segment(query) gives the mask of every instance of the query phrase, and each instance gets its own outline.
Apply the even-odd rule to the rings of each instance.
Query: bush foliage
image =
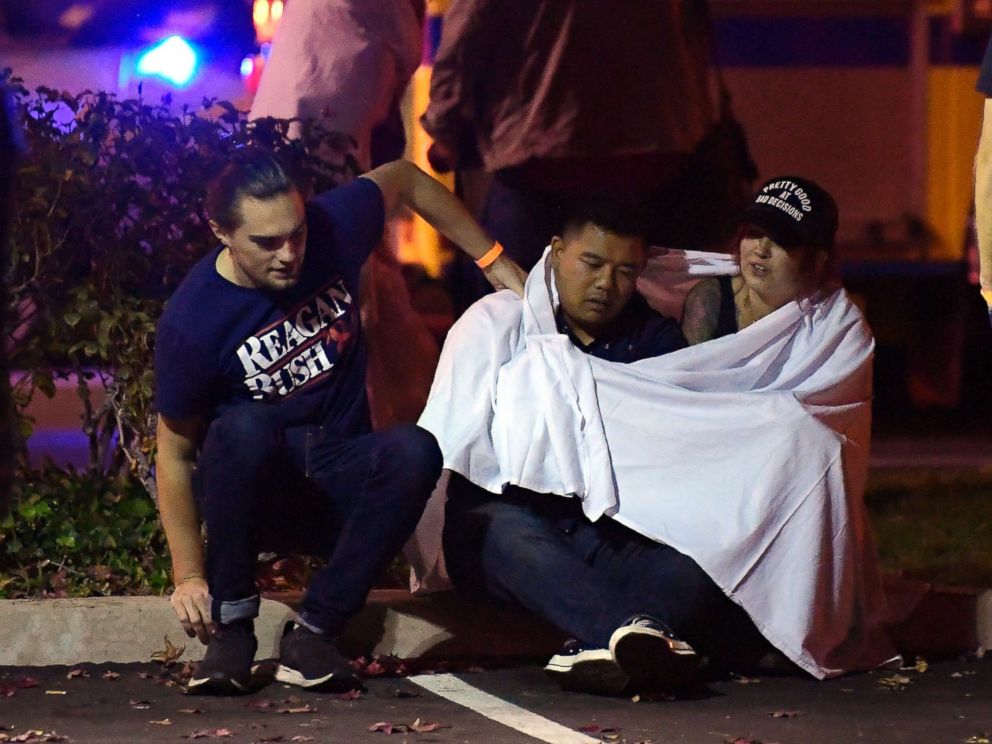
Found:
[[[314,122],[299,122],[298,139],[286,137],[292,121],[269,119],[250,122],[228,102],[205,99],[200,107],[184,106],[174,112],[168,97],[157,103],[88,91],[75,95],[43,87],[29,93],[6,70],[0,80],[13,86],[29,150],[18,170],[11,213],[10,258],[6,273],[10,299],[6,340],[10,369],[25,371],[11,391],[20,438],[13,513],[0,529],[0,580],[5,592],[49,588],[54,575],[64,570],[69,593],[103,590],[86,568],[108,566],[129,576],[106,587],[108,591],[164,588],[164,542],[135,523],[142,498],[150,515],[154,512],[153,331],[166,299],[193,263],[215,244],[202,210],[206,186],[232,150],[252,141],[265,144],[308,174],[315,190],[327,189],[357,173],[349,139]],[[89,461],[83,471],[30,466],[25,445],[34,424],[24,412],[34,395],[54,396],[56,379],[77,379],[84,412],[81,427],[89,442]],[[16,580],[25,570],[51,574],[46,581]],[[100,386],[107,392],[100,407],[91,403],[92,386]],[[100,547],[100,539],[112,546],[113,556]],[[95,529],[100,520],[111,527]]]

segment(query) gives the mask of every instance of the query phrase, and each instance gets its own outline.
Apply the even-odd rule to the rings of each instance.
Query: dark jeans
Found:
[[[264,405],[248,404],[231,409],[211,423],[201,452],[194,485],[207,527],[207,577],[213,599],[212,618],[224,623],[257,616],[259,603],[254,576],[259,551],[293,552],[327,557],[327,564],[314,576],[301,605],[300,620],[310,628],[334,634],[361,608],[371,587],[405,543],[417,523],[439,475],[442,463],[438,446],[431,433],[410,424],[349,439],[339,439],[321,426],[281,427]]]
[[[593,524],[581,512],[578,500],[514,489],[497,498],[455,475],[449,490],[443,541],[447,569],[457,588],[470,595],[520,605],[592,647],[606,648],[613,631],[634,615],[647,614],[665,623],[679,636],[720,663],[738,666],[752,666],[769,647],[744,611],[729,599],[691,558],[668,546],[652,541],[605,516]]]

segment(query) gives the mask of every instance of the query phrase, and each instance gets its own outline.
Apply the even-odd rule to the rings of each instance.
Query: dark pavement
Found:
[[[574,741],[723,743],[742,737],[767,744],[832,744],[858,742],[930,744],[987,742],[992,730],[992,660],[973,657],[932,663],[925,671],[876,672],[823,682],[797,677],[748,678],[711,683],[696,699],[656,700],[607,699],[561,691],[535,666],[457,674],[457,678],[506,702],[499,708],[510,720],[527,718],[526,710],[574,731]],[[68,667],[0,668],[0,741],[53,741],[39,732],[68,737],[67,741],[92,743],[173,742],[188,740],[246,742],[535,742],[534,738],[431,693],[406,678],[374,678],[367,681],[368,692],[353,700],[303,692],[273,683],[246,697],[222,699],[185,696],[179,687],[165,685],[159,664],[82,666],[89,676],[68,677]],[[369,732],[375,723],[412,724],[419,720],[422,732]],[[562,729],[543,740],[569,742],[571,734]],[[34,737],[15,738],[34,730]]]

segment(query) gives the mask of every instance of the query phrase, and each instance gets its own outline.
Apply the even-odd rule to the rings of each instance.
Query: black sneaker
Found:
[[[236,695],[248,691],[251,679],[252,664],[257,648],[257,641],[254,633],[252,621],[242,621],[225,625],[217,624],[211,636],[204,659],[197,666],[186,687],[188,694],[211,695]]]
[[[611,637],[609,648],[619,668],[629,676],[633,686],[642,689],[672,690],[692,686],[697,680],[701,659],[689,644],[677,638],[672,631],[655,619],[645,616],[636,616],[614,631]]]
[[[276,681],[298,686],[305,689],[317,691],[340,692],[362,688],[361,682],[354,673],[348,661],[338,652],[333,636],[314,632],[291,621],[286,624],[280,644],[280,662],[275,674]]]
[[[611,652],[607,649],[587,648],[577,639],[568,639],[558,653],[551,658],[544,668],[547,674],[564,688],[573,691],[604,695],[619,695],[630,681],[629,677],[617,664]]]

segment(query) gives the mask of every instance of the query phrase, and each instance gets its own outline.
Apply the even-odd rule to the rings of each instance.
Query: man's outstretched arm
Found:
[[[193,495],[192,478],[197,456],[197,443],[201,428],[201,419],[177,420],[159,416],[157,426],[157,446],[156,477],[159,511],[171,554],[175,590],[169,600],[187,635],[197,637],[205,644],[209,638],[210,612],[209,591],[205,573],[204,556],[199,517]]]
[[[484,258],[495,245],[458,199],[441,184],[410,162],[400,160],[385,164],[363,175],[375,182],[383,194],[387,219],[403,206],[410,208],[476,260]],[[522,296],[527,273],[503,253],[482,270],[488,280],[496,289],[507,288]]]

